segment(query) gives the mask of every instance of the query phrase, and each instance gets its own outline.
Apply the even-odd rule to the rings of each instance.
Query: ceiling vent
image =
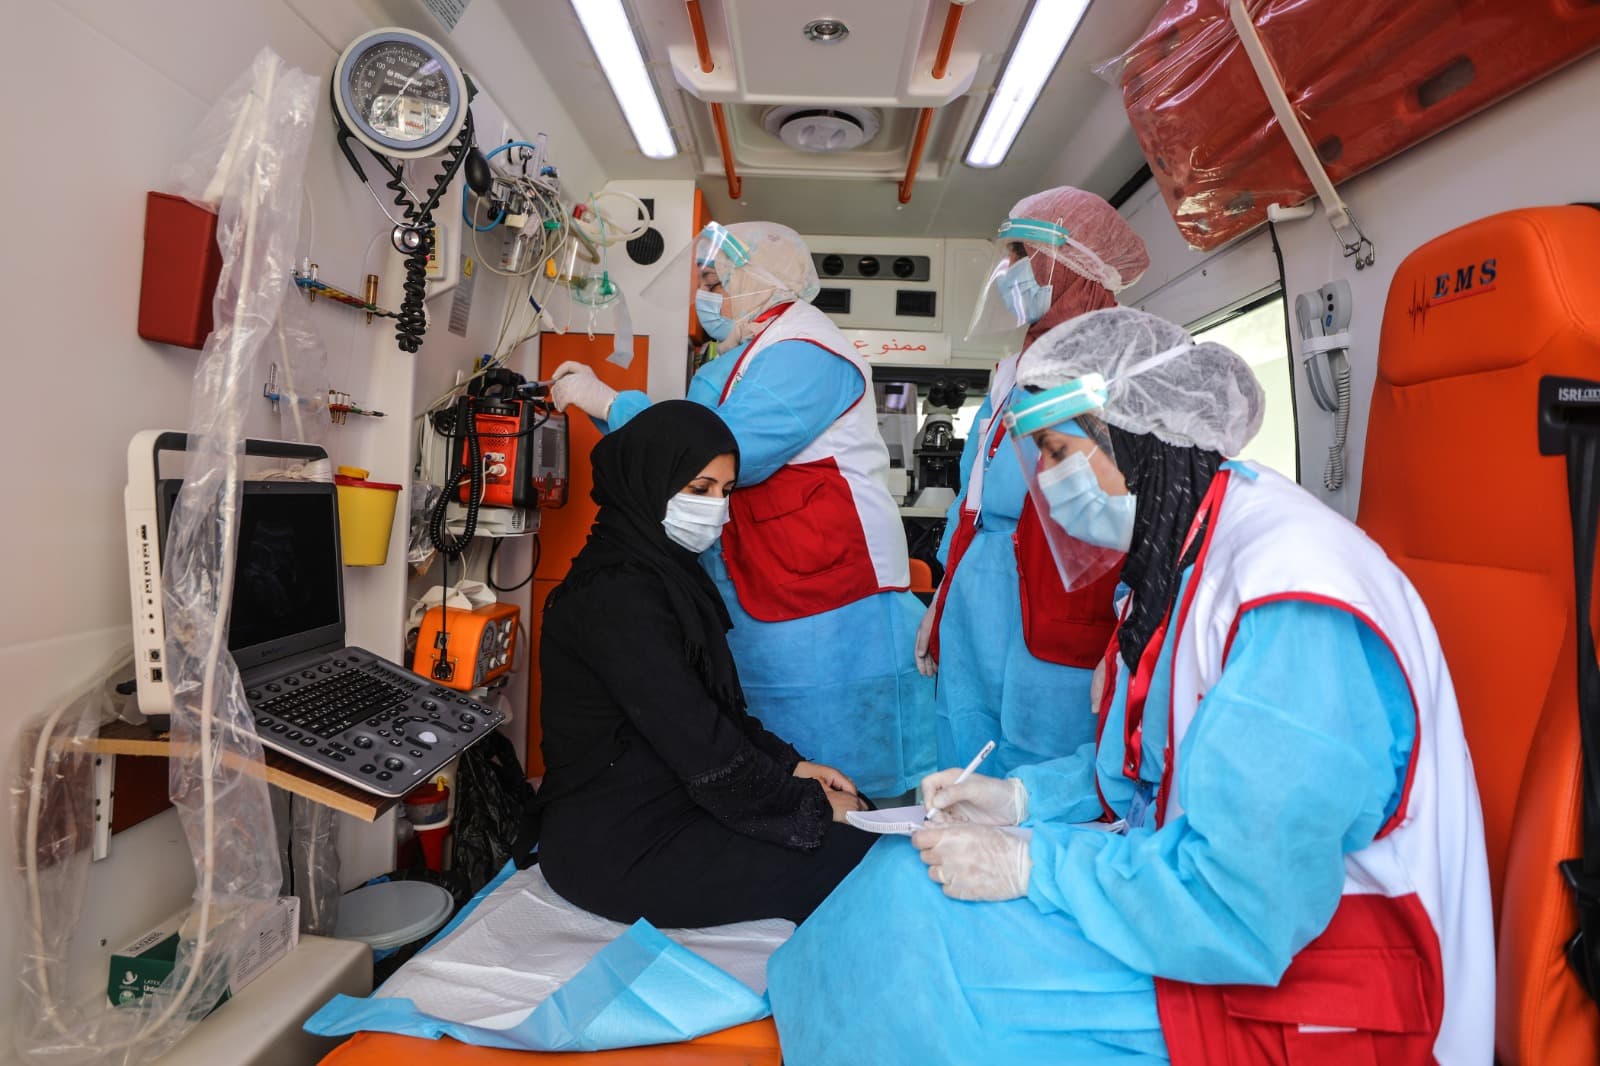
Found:
[[[802,151],[827,153],[848,151],[863,146],[875,137],[880,127],[879,115],[871,109],[855,107],[830,107],[791,105],[771,109],[763,117],[763,128],[791,148]]]

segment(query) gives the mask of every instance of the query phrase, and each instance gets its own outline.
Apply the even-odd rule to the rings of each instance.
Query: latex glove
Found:
[[[846,813],[850,811],[863,811],[867,809],[865,802],[855,793],[837,790],[821,786],[832,810],[832,821],[839,823],[846,823]]]
[[[606,420],[617,391],[599,380],[592,369],[586,364],[575,361],[567,361],[560,365],[552,375],[551,397],[558,411],[564,411],[570,406],[576,406],[596,420]]]
[[[1031,871],[1030,834],[987,826],[958,826],[920,830],[912,835],[912,841],[928,868],[929,877],[941,885],[945,894],[954,899],[973,901],[1004,901],[1026,896]]]
[[[955,825],[1012,826],[1020,824],[1026,818],[1027,804],[1026,790],[1021,781],[1012,778],[997,778],[975,773],[957,785],[962,769],[951,768],[926,776],[921,783],[928,823],[935,825]]]
[[[816,780],[827,789],[845,792],[854,795],[859,793],[853,781],[841,772],[832,767],[807,761],[800,761],[794,768],[792,775],[799,778]]]
[[[915,651],[915,660],[918,671],[924,677],[935,677],[938,670],[937,661],[930,655],[930,646],[936,615],[936,606],[930,605],[923,616],[916,636]]]

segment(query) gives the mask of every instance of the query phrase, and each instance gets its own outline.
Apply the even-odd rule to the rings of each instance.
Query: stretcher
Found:
[[[782,1060],[776,1027],[769,1017],[681,1043],[597,1052],[537,1052],[478,1047],[445,1038],[437,1041],[391,1034],[364,1032],[355,1035],[322,1060],[322,1066],[392,1066],[396,1063],[427,1062],[436,1066],[637,1066],[779,1066]]]
[[[676,1060],[745,1062],[778,1061],[776,1035],[765,994],[767,959],[793,933],[793,923],[779,919],[740,922],[702,929],[657,929],[646,922],[616,923],[585,911],[556,894],[537,865],[519,872],[509,863],[444,930],[369,997],[334,996],[304,1024],[313,1035],[352,1037],[328,1062],[358,1061],[374,1046],[384,1055],[406,1050],[404,1061],[425,1056],[447,1062],[562,1061],[574,1053],[615,1063]]]
[[[1336,183],[1360,173],[1600,47],[1600,4],[1567,0],[1325,0],[1250,0],[1252,18],[1291,102],[1330,178]],[[1118,77],[1127,114],[1180,233],[1197,250],[1217,247],[1263,223],[1269,203],[1295,205],[1312,196],[1312,187],[1280,128],[1229,17],[1227,0],[1167,0],[1143,36],[1107,69]]]

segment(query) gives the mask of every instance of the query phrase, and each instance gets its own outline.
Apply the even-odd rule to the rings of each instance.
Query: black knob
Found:
[[[364,735],[360,735],[353,740],[353,744],[358,748],[366,749],[372,747],[373,741],[371,738]]]
[[[893,274],[898,278],[910,278],[916,273],[916,264],[910,257],[902,256],[894,259],[891,266]]]
[[[404,763],[398,758],[392,756],[384,760],[383,764],[388,770],[397,771],[404,768]]]
[[[829,276],[837,276],[843,273],[844,263],[842,256],[831,254],[823,257],[821,261],[821,269],[823,274]]]
[[[868,278],[877,276],[881,270],[881,264],[875,256],[861,256],[857,262],[857,270],[860,275]]]

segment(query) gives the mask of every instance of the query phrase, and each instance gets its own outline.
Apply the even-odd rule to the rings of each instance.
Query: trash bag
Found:
[[[535,790],[528,781],[510,740],[496,731],[463,754],[456,777],[458,794],[454,828],[452,870],[465,880],[469,897],[485,885],[505,866],[535,800]]]

